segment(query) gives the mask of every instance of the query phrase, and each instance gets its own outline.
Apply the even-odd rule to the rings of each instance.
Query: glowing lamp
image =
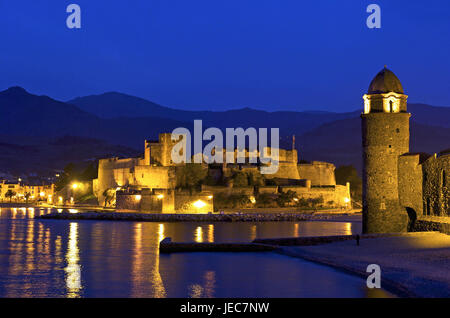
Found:
[[[205,207],[206,205],[206,203],[205,202],[201,200],[198,200],[194,202],[193,205],[195,207],[199,209]]]
[[[345,203],[349,203],[350,201],[350,199],[349,198],[345,198],[344,201]]]
[[[157,199],[163,199],[164,197],[164,195],[162,194],[158,194],[157,197]]]
[[[136,201],[140,201],[142,197],[140,196],[142,195],[135,195],[135,199]]]

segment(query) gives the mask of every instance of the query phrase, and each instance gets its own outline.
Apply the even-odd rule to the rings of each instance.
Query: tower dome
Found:
[[[368,90],[368,94],[382,94],[392,92],[398,93],[400,94],[404,94],[403,88],[400,81],[394,73],[386,68],[385,65],[384,69],[379,72],[371,82]]]

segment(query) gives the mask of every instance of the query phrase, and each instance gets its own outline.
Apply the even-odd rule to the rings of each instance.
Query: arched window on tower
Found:
[[[393,102],[391,99],[389,102],[389,112],[392,113],[394,112],[393,106]]]

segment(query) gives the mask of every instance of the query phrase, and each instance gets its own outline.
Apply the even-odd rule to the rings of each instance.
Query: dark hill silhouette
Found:
[[[305,134],[299,136],[297,149],[299,153],[300,158],[307,160],[313,160],[333,162],[337,165],[342,165],[353,164],[360,171],[362,167],[362,142],[360,117],[332,122],[321,126]],[[449,147],[450,145],[450,128],[426,125],[416,122],[413,117],[410,123],[410,152],[416,152],[437,153]]]
[[[191,122],[195,119],[202,119],[205,125],[222,128],[239,126],[248,127],[280,127],[282,134],[296,133],[303,134],[326,123],[344,119],[358,117],[361,111],[357,110],[352,112],[338,113],[312,110],[299,112],[287,111],[281,111],[269,112],[247,108],[225,111],[214,112],[210,111],[186,111],[163,106],[144,99],[129,95],[115,92],[110,92],[104,94],[81,97],[68,101],[83,110],[103,118],[130,117],[158,117]],[[422,104],[409,103],[408,108],[413,115],[415,121],[426,125],[446,127],[450,128],[450,107],[439,107]]]
[[[408,112],[412,113],[412,118],[415,122],[420,123],[425,125],[436,126],[440,126],[450,128],[450,107],[443,107],[431,106],[426,104],[412,103],[408,103]]]
[[[318,111],[308,111],[302,112],[282,111],[270,112],[248,108],[217,112],[209,111],[192,111],[180,110],[159,105],[141,98],[115,92],[112,92],[103,94],[81,97],[68,101],[83,110],[104,118],[129,117],[143,117],[147,116],[158,117],[191,122],[196,119],[202,119],[204,126],[212,126],[220,128],[235,127],[280,127],[283,133],[287,134],[293,131],[303,133],[308,131],[325,123],[345,118],[354,117],[356,113],[338,113]]]
[[[156,139],[160,132],[170,132],[177,127],[192,128],[194,119],[203,119],[203,129],[212,126],[222,128],[233,127],[280,128],[281,142],[282,147],[290,147],[293,133],[297,138],[296,145],[299,151],[300,159],[329,161],[338,165],[351,164],[361,168],[361,144],[360,111],[341,113],[314,111],[297,112],[287,111],[269,112],[247,108],[219,112],[203,111],[186,111],[169,108],[135,97],[118,93],[108,93],[100,95],[81,97],[66,103],[55,100],[47,96],[39,96],[31,94],[18,86],[0,92],[0,140],[3,151],[0,151],[1,170],[16,166],[23,170],[29,157],[35,151],[40,152],[48,146],[53,157],[37,155],[33,167],[54,167],[56,162],[63,163],[57,158],[60,153],[64,153],[64,160],[96,157],[104,155],[128,155],[143,152],[144,139]],[[411,151],[437,152],[450,147],[450,108],[432,106],[421,104],[409,104],[409,110],[412,114],[411,135]],[[89,152],[88,147],[103,149],[93,154]],[[23,160],[23,165],[15,161]],[[16,146],[32,148],[13,148]],[[94,139],[78,139],[78,137]]]
[[[149,138],[156,139],[159,132],[170,131],[177,127],[189,127],[189,123],[168,119],[163,119],[155,117],[131,118],[121,118],[105,119],[81,110],[77,106],[58,101],[46,96],[39,96],[31,94],[22,88],[12,87],[0,93],[0,134],[15,136],[60,137],[66,135],[92,137],[105,140],[110,143],[124,145],[140,149],[145,139]]]
[[[0,173],[8,173],[22,176],[33,173],[43,176],[52,176],[64,168],[69,162],[82,162],[96,160],[109,157],[116,156],[134,157],[140,155],[140,151],[135,150],[131,148],[122,146],[112,145],[102,140],[71,136],[65,136],[61,138],[48,140],[44,138],[40,141],[36,138],[30,141],[30,144],[26,144],[26,140],[12,136],[0,136]]]

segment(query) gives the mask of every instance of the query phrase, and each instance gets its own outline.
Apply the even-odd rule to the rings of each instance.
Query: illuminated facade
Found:
[[[409,154],[409,121],[411,114],[407,112],[407,97],[399,80],[389,69],[385,68],[371,81],[368,94],[364,95],[364,110],[361,116],[362,120],[363,160],[363,233],[398,232],[403,232],[413,225],[414,221],[423,215],[436,215],[449,216],[448,192],[447,181],[450,163],[448,159],[449,155],[434,156],[436,163],[432,163],[429,154]],[[433,181],[430,180],[433,175]]]
[[[177,189],[177,176],[185,163],[174,164],[171,159],[171,154],[176,142],[172,141],[170,133],[159,134],[159,141],[145,141],[145,148],[144,155],[139,158],[111,158],[99,160],[98,177],[93,183],[93,191],[101,205],[114,206],[118,209],[125,210],[135,210],[158,213],[207,213],[213,211],[213,196],[217,194],[238,195],[247,195],[250,202],[255,203],[255,192],[269,194],[275,197],[282,191],[294,191],[298,199],[311,200],[322,199],[324,207],[347,208],[352,208],[349,184],[337,186],[334,173],[336,167],[330,163],[314,161],[307,163],[298,163],[296,150],[279,149],[279,169],[275,174],[262,176],[257,165],[249,162],[249,152],[245,151],[246,162],[230,164],[226,163],[209,165],[205,163],[199,165],[212,182],[226,180],[227,185],[202,185],[200,192],[184,192]],[[238,174],[244,174],[249,178],[263,182],[255,187],[255,184],[247,186],[233,184],[233,177]],[[264,186],[264,179],[269,180],[272,185]],[[237,149],[233,155],[237,157]],[[265,151],[271,151],[266,146]],[[223,151],[224,158],[227,153]]]
[[[22,182],[10,182],[3,180],[0,184],[0,200],[4,201],[19,202],[23,202],[30,201],[28,202],[43,201],[52,203],[54,199],[54,192],[55,194],[54,184],[46,185],[28,185]]]

